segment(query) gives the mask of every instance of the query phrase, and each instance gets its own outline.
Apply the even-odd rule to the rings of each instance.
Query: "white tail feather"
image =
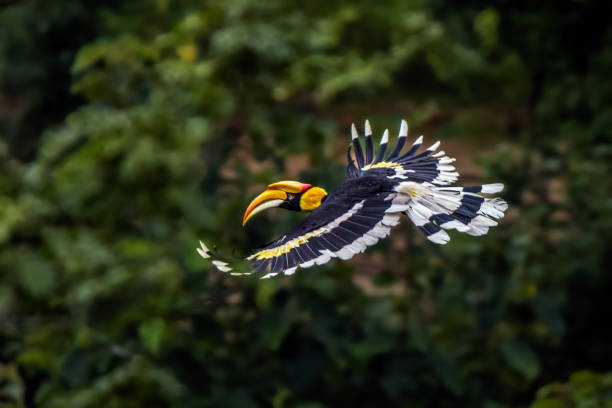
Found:
[[[502,218],[508,207],[507,203],[500,198],[485,198],[476,193],[470,192],[476,190],[473,186],[467,192],[461,187],[438,187],[430,183],[403,182],[396,189],[399,193],[393,201],[392,207],[396,209],[407,207],[406,213],[415,225],[432,241],[439,244],[445,244],[451,239],[444,229],[454,229],[475,236],[487,234],[489,228],[497,225],[496,220]],[[482,185],[480,191],[486,195],[503,190],[503,185],[499,183]]]

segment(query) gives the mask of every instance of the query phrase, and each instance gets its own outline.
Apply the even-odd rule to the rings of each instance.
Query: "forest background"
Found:
[[[367,1],[313,0],[298,6],[292,1],[98,0],[0,1],[0,407],[379,407],[612,407],[612,331],[608,328],[612,306],[611,242],[612,238],[612,31],[606,1]],[[457,159],[461,184],[503,182],[510,210],[500,226],[482,238],[455,234],[443,248],[425,240],[408,221],[395,229],[390,238],[352,260],[299,271],[294,276],[263,280],[225,276],[195,253],[198,240],[217,244],[221,251],[240,256],[290,229],[303,215],[271,210],[242,228],[240,219],[247,204],[267,183],[292,178],[330,189],[344,179],[350,122],[361,124],[368,118],[377,138],[387,126],[395,135],[402,117],[408,120],[413,137],[422,134]]]

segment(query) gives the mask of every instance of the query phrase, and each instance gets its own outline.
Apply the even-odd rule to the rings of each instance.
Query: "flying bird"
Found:
[[[347,260],[389,235],[391,228],[399,223],[402,215],[406,215],[428,239],[437,244],[446,244],[451,239],[446,230],[454,229],[475,236],[483,235],[501,219],[509,205],[500,198],[488,198],[481,195],[498,193],[504,189],[502,183],[463,187],[450,187],[459,177],[452,163],[456,160],[445,155],[444,151],[436,152],[440,141],[419,153],[424,137],[418,137],[407,151],[403,152],[408,136],[407,122],[402,120],[397,142],[390,154],[386,155],[389,138],[388,130],[384,131],[377,151],[375,152],[370,122],[365,120],[365,155],[355,124],[351,126],[352,143],[348,147],[347,179],[330,193],[323,188],[296,181],[281,181],[272,184],[252,201],[244,213],[243,226],[255,215],[267,209],[278,207],[293,211],[311,212],[308,216],[292,230],[246,258],[250,264],[250,272],[267,278],[280,274],[291,275],[299,268],[325,264],[333,258]],[[229,262],[201,242],[197,251],[203,258],[210,259],[219,271],[237,274]],[[354,160],[350,149],[354,148]]]

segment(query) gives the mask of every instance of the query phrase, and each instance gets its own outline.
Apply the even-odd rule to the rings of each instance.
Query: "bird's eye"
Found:
[[[295,196],[295,194],[287,193],[287,200],[292,200]]]

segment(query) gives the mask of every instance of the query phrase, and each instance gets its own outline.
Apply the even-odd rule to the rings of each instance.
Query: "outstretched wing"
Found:
[[[389,234],[390,228],[399,222],[399,215],[391,213],[394,193],[386,192],[354,202],[348,207],[339,202],[325,203],[311,214],[296,228],[270,245],[247,258],[252,264],[254,273],[266,273],[263,277],[267,278],[281,273],[292,274],[298,266],[303,268],[326,263],[332,258],[349,259],[354,255],[365,251],[366,247],[374,244]]]
[[[402,120],[398,139],[392,152],[385,158],[385,154],[388,143],[388,129],[383,133],[376,157],[374,151],[371,128],[368,120],[365,121],[365,156],[361,144],[358,133],[354,125],[351,126],[352,144],[357,165],[351,157],[351,148],[350,144],[347,152],[348,158],[347,177],[355,178],[377,173],[391,179],[397,179],[397,181],[408,180],[419,182],[428,182],[438,185],[447,185],[457,181],[458,175],[452,163],[456,160],[445,155],[444,151],[434,153],[439,145],[439,141],[420,153],[416,154],[423,141],[423,136],[419,137],[406,152],[401,154],[406,143],[408,134],[408,127],[406,122]]]

